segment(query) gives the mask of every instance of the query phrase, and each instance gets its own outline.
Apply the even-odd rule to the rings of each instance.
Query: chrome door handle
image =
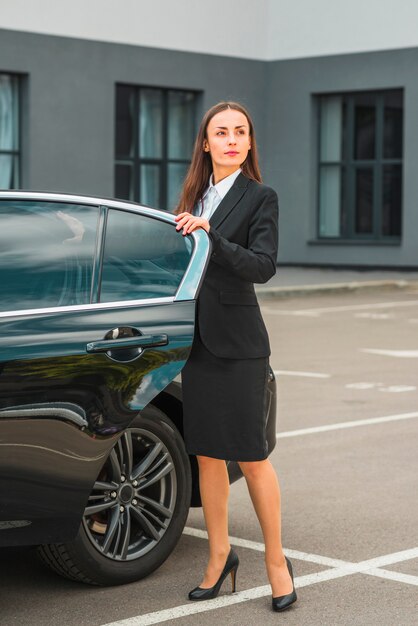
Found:
[[[89,353],[93,353],[106,352],[110,350],[115,350],[139,347],[137,348],[145,348],[161,346],[168,344],[168,337],[165,333],[160,335],[141,335],[137,336],[112,340],[102,340],[88,343],[85,350]]]

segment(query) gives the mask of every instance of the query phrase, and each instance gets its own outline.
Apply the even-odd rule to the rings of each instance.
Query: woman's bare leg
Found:
[[[199,484],[204,516],[209,539],[209,560],[203,580],[199,586],[205,588],[212,587],[218,579],[224,567],[230,548],[228,533],[228,512],[229,480],[226,461],[204,456],[197,456],[199,467]]]
[[[239,463],[245,477],[249,491],[263,534],[265,545],[265,560],[268,577],[272,588],[273,598],[291,593],[293,587],[290,575],[287,568],[281,542],[281,498],[278,477],[269,459],[260,461]]]

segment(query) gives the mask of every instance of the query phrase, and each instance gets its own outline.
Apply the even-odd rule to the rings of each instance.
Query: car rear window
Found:
[[[23,201],[11,201],[1,200],[0,205],[0,310],[5,311],[83,304],[90,302],[91,284],[96,233],[97,207],[49,202]]]

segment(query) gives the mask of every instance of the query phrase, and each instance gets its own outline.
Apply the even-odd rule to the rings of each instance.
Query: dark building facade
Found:
[[[191,156],[194,137],[202,113],[219,100],[236,100],[248,107],[254,119],[264,181],[278,190],[280,205],[280,249],[278,261],[283,264],[418,268],[418,195],[418,82],[416,78],[418,48],[304,58],[295,60],[263,61],[11,31],[0,29],[0,187],[79,193],[125,198],[172,211]]]

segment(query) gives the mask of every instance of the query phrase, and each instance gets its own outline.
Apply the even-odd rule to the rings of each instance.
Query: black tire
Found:
[[[132,582],[147,576],[161,565],[175,548],[185,525],[191,500],[191,478],[190,463],[180,434],[169,418],[156,407],[147,407],[147,416],[139,415],[115,445],[91,493],[77,537],[72,543],[39,546],[38,552],[44,562],[56,572],[70,579],[96,585],[117,585]],[[121,479],[119,486],[116,479],[119,462]],[[142,467],[145,471],[132,478]],[[128,476],[129,457],[131,472]]]

